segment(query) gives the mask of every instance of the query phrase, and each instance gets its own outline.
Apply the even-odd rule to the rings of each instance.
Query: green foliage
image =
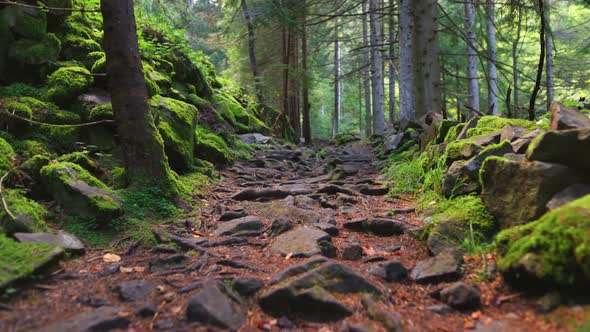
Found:
[[[87,90],[92,83],[94,79],[90,76],[90,72],[86,69],[81,67],[63,67],[51,74],[48,78],[48,98],[53,101],[61,105],[66,104],[76,99],[76,97]]]
[[[16,279],[27,276],[37,269],[40,264],[46,262],[47,258],[55,254],[56,247],[48,244],[28,243],[19,243],[0,233],[0,287],[6,287],[7,283]]]
[[[45,11],[37,10],[33,11],[15,6],[10,9],[19,12],[16,19],[14,25],[12,28],[13,32],[21,37],[26,38],[34,39],[38,40],[43,38],[47,31],[47,17]]]
[[[359,134],[356,132],[346,132],[342,133],[339,133],[335,136],[334,141],[338,144],[342,145],[351,142],[360,140]]]
[[[409,159],[404,161],[396,162],[391,165],[386,169],[385,173],[389,181],[391,181],[393,185],[392,193],[416,193],[423,187],[424,172],[420,159],[415,159]]]

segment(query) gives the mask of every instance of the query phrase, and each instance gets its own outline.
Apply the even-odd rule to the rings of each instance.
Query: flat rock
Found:
[[[396,260],[380,263],[370,268],[368,272],[372,275],[376,276],[388,282],[398,282],[406,278],[407,274],[407,270],[402,263]]]
[[[546,132],[538,137],[527,151],[526,156],[528,160],[562,164],[576,170],[587,174],[590,173],[590,158],[587,157],[590,155],[590,125],[589,127],[576,129]]]
[[[287,220],[291,222],[307,225],[318,223],[324,219],[320,210],[318,209],[312,210],[304,209],[291,205],[284,201],[275,201],[271,203],[264,203],[252,202],[247,205],[250,211],[261,217],[272,221],[279,220]]]
[[[461,277],[461,266],[463,262],[462,259],[458,253],[453,251],[444,251],[436,256],[419,262],[416,265],[412,270],[410,274],[411,279],[418,283],[431,283],[431,284],[448,281],[454,281]]]
[[[281,199],[286,197],[290,195],[289,191],[277,188],[249,188],[241,191],[233,195],[232,199],[239,201],[251,201],[261,199]]]
[[[380,218],[374,218],[369,221],[369,231],[374,234],[380,236],[386,236],[399,235],[404,233],[405,229],[405,224],[399,221],[394,220],[390,219]]]
[[[363,249],[361,244],[357,241],[349,241],[351,242],[347,242],[342,250],[342,259],[345,260],[360,260],[362,257]]]
[[[350,189],[340,186],[332,184],[331,184],[320,187],[316,192],[319,193],[324,193],[330,195],[334,195],[338,193],[341,193],[353,196],[357,196],[359,193],[351,189]]]
[[[217,228],[214,232],[214,235],[220,236],[224,236],[235,235],[241,232],[254,232],[261,231],[264,226],[260,218],[253,216],[249,216],[240,218],[225,222],[219,224]]]
[[[463,282],[457,282],[452,285],[441,290],[440,295],[441,301],[456,309],[463,310],[470,309],[474,309],[480,306],[480,302],[481,292],[476,286],[470,285]]]
[[[14,236],[19,242],[28,243],[46,243],[55,245],[64,249],[67,251],[75,253],[84,253],[85,249],[84,245],[78,238],[73,235],[63,231],[58,231],[58,234],[40,233],[15,233]]]
[[[261,289],[264,285],[263,281],[257,278],[251,277],[239,277],[234,280],[233,285],[233,289],[239,294],[243,296],[251,296],[255,294]]]
[[[248,144],[265,144],[269,143],[272,139],[271,137],[265,136],[259,133],[250,133],[248,134],[243,134],[238,136],[240,140]]]
[[[221,328],[236,331],[246,320],[246,316],[239,304],[234,297],[230,296],[229,292],[224,284],[212,281],[205,284],[199,292],[189,300],[187,308],[187,318],[191,321],[197,321],[206,324],[210,324]]]
[[[119,314],[127,311],[122,308],[104,306],[90,312],[79,314],[68,320],[56,323],[38,330],[38,332],[85,332],[108,331],[127,328],[130,323],[130,317]]]
[[[115,289],[119,295],[120,299],[124,301],[129,301],[129,302],[145,300],[155,289],[158,286],[155,282],[147,280],[138,280],[126,281],[116,284]]]
[[[191,261],[190,257],[183,255],[172,255],[174,256],[161,257],[157,257],[149,261],[149,269],[151,273],[155,273],[183,268],[185,266]]]
[[[290,254],[294,257],[310,257],[314,255],[322,253],[321,249],[318,244],[323,240],[330,240],[330,235],[325,232],[318,229],[304,226],[287,232],[276,237],[271,247],[272,250],[281,254],[286,255]]]
[[[271,278],[269,282],[270,285],[274,285],[287,279],[297,275],[302,274],[315,268],[329,261],[328,259],[322,256],[316,256],[310,258],[304,262],[299,264],[293,265]]]
[[[321,223],[317,223],[310,225],[321,230],[327,233],[331,236],[337,236],[339,235],[339,231],[337,227],[335,225],[325,222],[319,222]]]
[[[546,205],[548,210],[553,210],[558,208],[566,204],[590,194],[590,185],[582,184],[575,184],[568,187],[554,195],[551,199]]]

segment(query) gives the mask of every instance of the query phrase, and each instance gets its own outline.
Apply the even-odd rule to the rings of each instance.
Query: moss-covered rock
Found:
[[[590,127],[585,128],[556,131],[550,131],[540,135],[530,144],[526,154],[528,160],[533,160],[558,163],[563,164],[590,175]]]
[[[268,129],[265,124],[258,119],[253,115],[248,113],[240,103],[232,96],[222,91],[217,91],[212,97],[213,105],[225,121],[226,121],[234,127],[238,133],[254,132],[267,133]]]
[[[82,62],[88,67],[92,66],[93,62],[88,58],[88,54],[102,51],[102,47],[97,42],[92,39],[82,37],[75,35],[67,34],[65,38],[62,41],[62,50],[61,54],[63,58],[70,60],[77,60]]]
[[[465,139],[451,142],[447,144],[444,158],[447,165],[450,165],[454,162],[460,160],[466,160],[471,158],[475,156],[484,149],[483,147],[472,139]]]
[[[199,68],[197,64],[192,61],[187,55],[180,53],[176,53],[173,59],[175,74],[174,78],[178,81],[194,85],[196,89],[196,93],[199,97],[208,98],[213,94],[213,91],[202,72]]]
[[[590,283],[590,194],[548,213],[538,220],[525,225],[512,228],[498,234],[497,241],[497,246],[499,257],[499,267],[508,280],[523,287],[530,288],[536,285],[569,287],[580,286],[576,291],[580,291]]]
[[[195,132],[195,156],[199,159],[205,160],[215,164],[226,164],[230,163],[232,159],[227,143],[220,137],[208,129],[202,127],[198,127]]]
[[[13,167],[13,161],[16,156],[14,151],[12,147],[5,139],[1,138],[0,139],[0,172],[3,174]]]
[[[102,54],[103,54],[103,56],[95,60],[91,68],[91,72],[95,74],[102,74],[106,73],[106,56],[105,54],[104,56],[104,52],[98,52]]]
[[[8,53],[9,58],[20,63],[30,65],[38,65],[48,63],[57,60],[61,49],[61,42],[53,33],[48,33],[41,40],[33,39],[23,39],[16,41],[10,45]]]
[[[47,231],[47,227],[45,223],[45,219],[48,213],[45,207],[25,197],[17,190],[5,190],[3,193],[10,211],[16,218],[14,219],[6,213],[4,209],[0,209],[0,216],[4,229],[7,234],[12,234],[18,232],[30,233],[33,232],[42,232]]]
[[[86,170],[95,175],[99,175],[100,169],[97,163],[93,160],[89,158],[87,153],[79,152],[75,152],[60,156],[57,160],[60,162],[68,162],[76,164],[82,167]]]
[[[51,74],[48,78],[48,98],[58,104],[63,105],[75,100],[77,96],[84,92],[89,88],[93,81],[92,77],[87,69],[80,67],[63,67]]]
[[[14,83],[9,85],[4,86],[0,86],[0,98],[21,97],[33,97],[38,99],[45,97],[46,93],[42,88],[38,88],[28,84],[20,83]]]
[[[25,120],[31,120],[33,112],[31,108],[15,99],[8,99],[6,100],[0,100],[0,127],[14,135],[23,135],[30,127],[30,123]]]
[[[91,109],[89,116],[89,120],[94,122],[97,121],[108,120],[112,120],[114,119],[114,115],[112,106],[111,102],[106,104],[99,105]]]
[[[176,171],[183,172],[190,170],[193,163],[194,148],[195,140],[194,136],[198,118],[198,110],[193,106],[178,100],[159,96],[150,99],[150,106],[153,112],[158,115],[158,121],[157,126],[164,143],[165,152],[168,157],[171,168]]]
[[[10,28],[11,30],[17,37],[31,39],[42,39],[45,35],[47,31],[47,18],[45,12],[36,8],[31,8],[19,6],[8,6],[0,11],[0,20],[4,26]]]
[[[41,169],[41,175],[43,183],[48,191],[59,204],[65,208],[68,213],[85,217],[95,218],[97,223],[103,225],[108,223],[114,218],[122,214],[122,204],[120,198],[116,195],[102,182],[78,165],[70,162],[60,162],[46,166]]]
[[[512,119],[504,118],[496,116],[484,116],[479,119],[475,128],[468,129],[467,133],[467,137],[471,137],[487,135],[492,133],[501,131],[507,124],[517,127],[526,128],[528,133],[529,132],[539,128],[546,129],[546,125],[540,125],[532,121],[521,119]]]
[[[32,111],[34,121],[53,124],[77,124],[81,122],[81,118],[78,114],[62,110],[56,105],[52,103],[43,101],[30,97],[23,97],[18,100],[28,106]]]
[[[42,267],[54,261],[63,254],[63,249],[57,247],[49,244],[31,243],[19,243],[1,234],[0,235],[0,290],[6,287],[18,280],[29,276]]]

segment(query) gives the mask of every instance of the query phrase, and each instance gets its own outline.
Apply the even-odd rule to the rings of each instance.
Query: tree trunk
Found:
[[[290,65],[289,74],[289,119],[294,135],[295,142],[299,142],[301,135],[301,129],[299,104],[299,93],[300,81],[297,76],[299,72],[298,68],[299,62],[298,51],[299,53],[299,37],[295,25],[290,25],[289,30],[289,44],[290,42],[289,51],[289,67]]]
[[[440,70],[437,27],[438,8],[437,0],[421,0],[413,2],[414,25],[412,33],[413,37],[412,49],[414,94],[415,100],[415,119],[420,120],[429,112],[433,112],[440,113],[442,108]]]
[[[479,88],[478,77],[478,60],[476,47],[477,47],[475,28],[475,9],[474,0],[465,0],[465,28],[467,36],[467,43],[468,65],[467,71],[468,81],[468,93],[469,95],[466,106],[471,112],[480,110]]]
[[[487,65],[488,75],[488,105],[490,114],[495,115],[499,115],[499,110],[498,97],[499,93],[497,83],[498,77],[496,64],[497,52],[496,37],[495,14],[495,0],[488,0],[486,7],[486,24],[488,55],[488,61]]]
[[[373,131],[374,135],[383,136],[385,129],[384,106],[384,92],[383,69],[383,57],[380,49],[383,43],[382,36],[382,15],[381,11],[380,0],[369,0],[370,10],[371,38],[372,64],[372,76],[373,106]]]
[[[513,70],[512,74],[513,76],[513,88],[514,112],[512,112],[514,117],[518,117],[519,97],[519,82],[518,59],[518,50],[520,42],[522,26],[522,9],[518,6],[518,22],[517,29],[516,38],[513,42],[512,49],[512,62]]]
[[[414,24],[412,10],[412,0],[398,0],[399,15],[398,19],[399,31],[399,84],[400,106],[400,129],[406,129],[410,122],[416,120],[415,113],[415,101],[413,87],[413,79],[412,46],[412,33]]]
[[[388,42],[390,43],[389,48],[389,115],[389,121],[392,128],[394,128],[395,121],[396,105],[396,79],[395,56],[395,29],[394,8],[395,0],[389,0],[390,9],[389,18],[389,36]]]
[[[529,103],[528,118],[531,122],[535,120],[535,109],[536,99],[539,91],[541,87],[542,76],[543,72],[545,55],[545,42],[546,44],[545,35],[545,15],[544,0],[538,0],[540,19],[540,33],[539,31],[540,40],[539,38],[540,52],[537,73],[535,84],[532,91]]]
[[[552,31],[550,25],[550,0],[545,0],[545,8],[544,12],[545,14],[546,36],[546,74],[547,96],[547,111],[549,111],[554,98],[554,84],[553,61],[553,40]]]
[[[282,51],[283,73],[283,89],[282,93],[283,101],[283,111],[281,115],[282,119],[281,124],[281,134],[285,139],[289,139],[293,136],[291,127],[289,114],[290,114],[289,92],[290,90],[290,77],[289,66],[290,54],[289,45],[290,47],[288,28],[285,23],[283,23],[282,30]]]
[[[254,80],[255,91],[259,103],[263,104],[263,97],[256,56],[255,49],[255,35],[254,28],[249,10],[247,4],[247,0],[241,0],[241,5],[244,17],[246,22],[248,34],[248,52],[252,71]]]
[[[364,68],[363,72],[364,86],[365,112],[365,123],[366,127],[365,129],[367,137],[370,137],[372,133],[372,114],[371,91],[370,66],[370,52],[369,31],[368,25],[369,17],[367,5],[367,0],[363,0],[362,8],[363,14],[363,43],[364,47],[363,52],[363,62]]]
[[[340,78],[341,74],[340,61],[340,55],[339,32],[339,27],[338,16],[335,16],[334,21],[335,26],[334,27],[334,108],[332,116],[332,139],[338,134],[339,128],[339,120],[341,109],[341,83]]]
[[[304,4],[304,15],[302,25],[302,62],[303,80],[302,84],[303,114],[303,135],[306,144],[312,144],[312,139],[310,117],[309,89],[308,61],[307,35],[306,20],[306,11],[307,9],[305,1]]]
[[[101,0],[101,8],[104,24],[104,46],[107,59],[107,74],[109,79],[113,110],[121,145],[127,178],[132,186],[156,182],[170,194],[176,194],[177,188],[172,178],[161,137],[154,123],[154,118],[148,107],[148,95],[137,44],[136,25],[132,0]]]

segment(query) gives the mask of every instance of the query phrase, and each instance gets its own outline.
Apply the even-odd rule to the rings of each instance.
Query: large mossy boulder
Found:
[[[70,214],[86,217],[94,218],[98,224],[106,224],[116,217],[120,216],[123,212],[121,199],[114,193],[102,182],[78,165],[70,162],[61,162],[48,165],[41,169],[41,178],[46,189],[61,206]]]
[[[531,288],[531,286],[553,286],[570,287],[581,286],[576,291],[588,290],[587,286],[590,282],[590,194],[580,199],[572,202],[548,213],[538,220],[525,225],[515,227],[499,233],[497,237],[497,247],[499,258],[499,268],[508,280],[523,287]]]
[[[202,71],[186,54],[178,53],[173,60],[175,73],[175,79],[178,81],[190,84],[195,87],[197,95],[202,98],[210,98],[213,94],[213,90],[207,81]]]
[[[590,127],[560,131],[549,131],[537,137],[530,145],[526,153],[527,159],[546,162],[551,162],[563,164],[587,174],[590,181]]]
[[[196,158],[216,164],[229,164],[232,160],[231,155],[227,143],[222,138],[206,128],[201,127],[197,127],[195,134],[195,148],[194,152]]]
[[[465,139],[463,140],[458,140],[451,142],[446,146],[445,157],[445,163],[449,166],[454,162],[460,160],[466,160],[471,158],[475,156],[485,148],[479,144],[475,141],[470,139]]]
[[[8,234],[13,234],[17,232],[29,233],[34,232],[43,232],[47,230],[45,219],[48,213],[45,207],[25,197],[18,190],[5,190],[3,192],[8,208],[15,218],[9,215],[4,209],[5,208],[0,209],[0,218],[2,221],[4,232]]]
[[[558,164],[534,161],[530,162],[519,162],[500,157],[489,157],[484,163],[480,171],[480,179],[482,186],[482,199],[486,207],[497,219],[502,229],[523,224],[537,219],[546,212],[546,204],[555,194],[573,184],[586,182],[587,177],[571,168]]]
[[[93,79],[88,70],[82,67],[63,67],[57,70],[48,77],[48,91],[47,95],[48,99],[60,105],[66,105],[74,100],[89,88],[93,81]]]
[[[533,121],[530,121],[522,119],[512,119],[504,118],[496,116],[484,116],[478,119],[474,127],[470,128],[466,125],[466,137],[470,138],[472,137],[489,135],[495,132],[501,132],[506,125],[510,125],[514,127],[525,128],[526,132],[529,132],[542,127],[542,126]]]
[[[185,172],[190,170],[193,164],[195,139],[195,133],[198,117],[198,110],[193,106],[184,102],[170,98],[156,96],[150,100],[150,106],[152,110],[157,116],[158,120],[157,127],[164,141],[165,152],[168,157],[171,168],[176,171],[181,172]]]
[[[8,58],[21,64],[30,65],[39,65],[49,63],[58,59],[61,49],[61,42],[54,34],[50,33],[39,39],[21,39],[11,44],[8,53]]]
[[[212,97],[213,105],[225,121],[231,124],[235,128],[238,133],[256,132],[265,133],[269,131],[266,125],[253,115],[248,112],[233,96],[225,92],[217,90],[215,94]]]

